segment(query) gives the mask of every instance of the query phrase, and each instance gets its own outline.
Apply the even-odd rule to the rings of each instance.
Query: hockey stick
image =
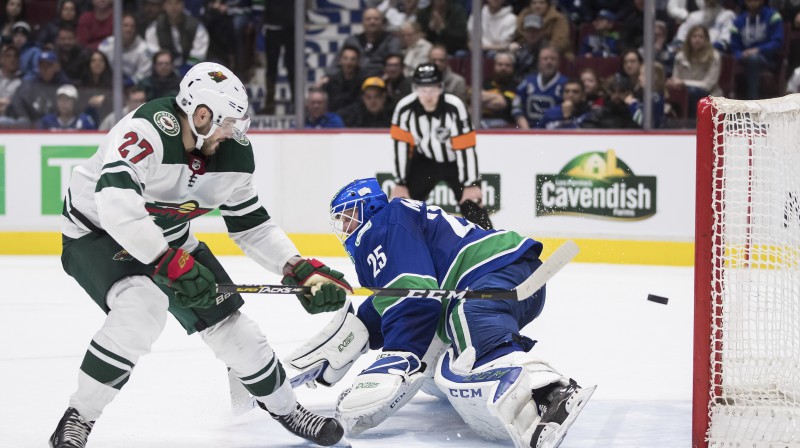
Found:
[[[411,289],[399,288],[365,288],[373,292],[375,296],[431,298],[466,299],[493,299],[498,300],[507,299],[524,300],[531,296],[540,289],[557,273],[579,253],[579,247],[569,239],[556,249],[539,267],[533,274],[515,288],[511,290],[484,291],[476,290]],[[251,285],[217,284],[217,292],[221,294],[226,293],[288,294],[298,294],[310,292],[311,287],[299,286],[269,285]]]

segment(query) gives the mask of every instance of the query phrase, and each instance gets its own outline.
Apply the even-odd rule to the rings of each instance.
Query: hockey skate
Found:
[[[49,442],[51,448],[81,448],[85,447],[88,436],[94,426],[94,421],[85,421],[80,415],[76,409],[69,407],[62,418],[59,422],[54,432],[51,436]]]
[[[288,414],[284,415],[278,415],[270,413],[270,415],[288,430],[299,437],[303,438],[319,445],[326,446],[333,445],[340,441],[344,434],[344,430],[342,426],[336,419],[321,416],[310,412],[297,402],[295,410]],[[256,401],[262,409],[267,410],[263,403]]]
[[[534,398],[542,409],[540,421],[534,431],[530,443],[531,448],[557,448],[563,440],[567,431],[590,398],[597,386],[582,388],[571,378],[567,386],[559,386],[544,391],[540,389],[533,392]]]

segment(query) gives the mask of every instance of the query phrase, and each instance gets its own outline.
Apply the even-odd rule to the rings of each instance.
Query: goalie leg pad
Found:
[[[372,365],[359,374],[351,387],[344,391],[339,397],[336,410],[336,417],[343,425],[348,434],[358,434],[379,424],[392,415],[410,400],[420,388],[427,377],[425,373],[425,366],[416,355],[409,352],[382,352]]]
[[[512,440],[516,447],[528,447],[532,431],[540,420],[536,403],[532,397],[532,390],[554,383],[567,384],[568,380],[543,361],[536,358],[525,352],[519,351],[505,355],[489,363],[473,369],[475,358],[475,349],[470,347],[454,360],[454,352],[451,348],[441,359],[436,369],[435,382],[464,420],[477,434],[490,439]]]
[[[368,330],[355,314],[349,298],[342,307],[333,317],[331,321],[316,335],[305,344],[290,354],[286,364],[290,367],[288,373],[293,387],[314,381],[327,386],[337,383],[347,372],[358,358],[368,350],[369,336]]]

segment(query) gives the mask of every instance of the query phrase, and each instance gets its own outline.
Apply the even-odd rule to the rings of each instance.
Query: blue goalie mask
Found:
[[[369,221],[375,214],[388,204],[388,199],[375,178],[367,178],[353,181],[338,191],[331,202],[330,211],[330,222],[336,235],[342,243],[359,230],[365,222]]]

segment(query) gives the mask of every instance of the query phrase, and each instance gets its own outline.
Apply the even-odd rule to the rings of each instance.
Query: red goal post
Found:
[[[800,448],[800,94],[770,100],[744,101],[708,97],[698,103],[696,173],[694,370],[692,447]]]

